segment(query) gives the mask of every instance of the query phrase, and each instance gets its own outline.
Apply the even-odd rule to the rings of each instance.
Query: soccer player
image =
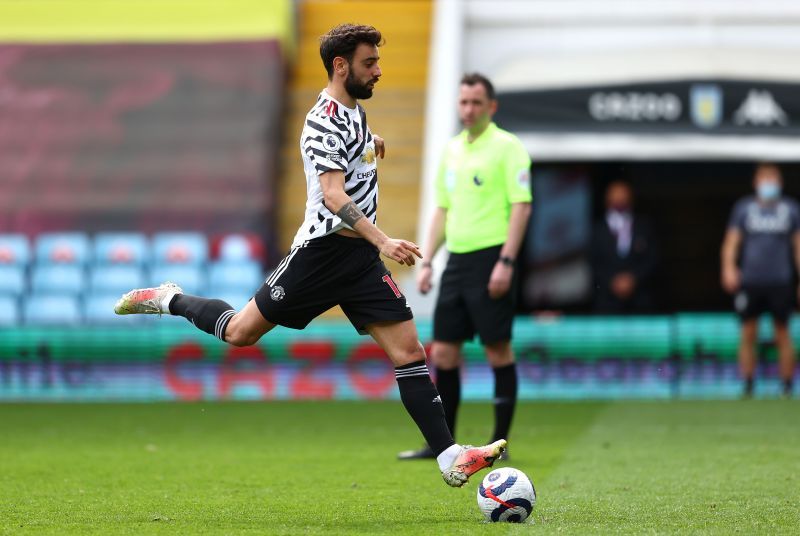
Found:
[[[517,374],[514,355],[510,345],[514,310],[514,276],[515,262],[530,214],[531,191],[530,184],[530,157],[520,141],[512,134],[497,127],[491,120],[497,106],[493,85],[484,75],[468,74],[461,79],[457,113],[465,129],[447,144],[436,185],[438,205],[428,229],[423,258],[431,259],[444,241],[450,255],[443,276],[434,315],[432,359],[449,429],[454,435],[461,388],[460,372],[462,344],[478,334],[494,374],[495,439],[507,437],[517,400]],[[418,289],[424,294],[431,290],[432,266],[427,259],[418,274]],[[403,451],[397,456],[401,459],[434,458],[437,450],[429,444],[419,450]]]
[[[380,31],[370,26],[345,24],[336,26],[321,38],[320,52],[329,81],[306,117],[300,142],[308,193],[305,216],[288,254],[244,308],[238,313],[224,301],[187,295],[174,283],[165,283],[156,288],[132,290],[123,296],[114,307],[117,314],[171,314],[185,317],[198,328],[236,346],[252,345],[277,325],[301,330],[314,318],[338,303],[358,332],[371,335],[393,362],[402,402],[433,450],[444,479],[449,486],[461,487],[474,472],[491,465],[506,447],[504,438],[482,447],[456,445],[447,427],[439,394],[431,381],[410,308],[379,255],[404,265],[415,265],[415,257],[421,257],[418,246],[406,240],[390,238],[376,226],[378,192],[375,154],[382,157],[384,149],[369,130],[365,112],[357,100],[370,98],[381,76],[378,47],[384,43]]]
[[[763,163],[756,166],[753,185],[757,194],[740,199],[732,210],[721,251],[721,277],[723,288],[728,292],[735,295],[734,304],[741,320],[739,355],[740,373],[744,380],[744,397],[752,397],[756,359],[755,347],[758,336],[758,319],[764,313],[770,313],[773,319],[774,335],[778,351],[780,375],[783,382],[783,395],[788,398],[792,395],[795,357],[788,324],[795,303],[794,270],[800,270],[800,207],[795,200],[781,195],[782,177],[779,168],[773,164]]]

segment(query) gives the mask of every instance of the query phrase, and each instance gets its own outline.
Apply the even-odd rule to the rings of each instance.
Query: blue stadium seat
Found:
[[[93,293],[85,298],[83,305],[83,314],[86,323],[91,324],[125,325],[141,323],[143,318],[142,315],[118,315],[114,313],[113,308],[116,302],[121,296],[117,293],[100,292],[98,293]]]
[[[157,264],[183,264],[198,265],[207,262],[209,255],[209,245],[204,234],[192,232],[185,232],[181,233],[158,233],[153,236],[152,244],[153,254],[153,262]]]
[[[89,260],[90,241],[86,234],[79,232],[72,232],[68,233],[45,233],[38,236],[35,243],[35,248],[36,260],[39,264],[50,263],[77,264],[84,264]]]
[[[28,239],[24,234],[8,233],[6,234],[0,234],[0,265],[18,265],[25,266],[31,261],[31,247]]]
[[[61,294],[42,294],[30,294],[23,302],[23,319],[26,324],[37,325],[76,325],[81,323],[80,301],[76,296]]]
[[[153,267],[150,274],[150,286],[156,286],[164,282],[169,281],[176,283],[188,294],[203,295],[206,289],[206,275],[203,267],[194,265],[172,264],[162,264]]]
[[[17,298],[7,295],[0,295],[0,326],[5,327],[18,325],[21,319],[20,317],[19,304]]]
[[[208,283],[210,291],[240,290],[246,292],[254,292],[263,282],[265,278],[262,273],[261,267],[257,262],[253,261],[241,260],[243,261],[231,262],[220,261],[212,263],[209,267],[209,272]]]
[[[220,261],[243,261],[247,260],[256,261],[264,261],[264,248],[263,243],[257,235],[250,233],[235,233],[223,236],[219,242],[218,257]]]
[[[89,277],[89,288],[92,293],[112,293],[121,294],[135,288],[146,287],[148,284],[143,268],[133,265],[92,265]]]
[[[78,295],[85,291],[86,285],[86,276],[84,268],[80,265],[68,264],[52,264],[38,265],[38,264],[33,267],[31,274],[31,288],[32,292],[46,293],[54,293]]]
[[[25,269],[20,265],[4,265],[0,264],[0,295],[11,295],[17,298],[26,291],[26,284]]]
[[[149,262],[150,252],[147,238],[144,234],[135,232],[121,233],[107,233],[98,233],[94,238],[93,259],[96,264],[132,264],[141,266]]]

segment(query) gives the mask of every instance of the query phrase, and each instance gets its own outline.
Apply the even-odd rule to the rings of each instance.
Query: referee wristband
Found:
[[[422,268],[431,268],[432,266],[431,262],[422,262],[421,264]]]
[[[500,256],[498,260],[503,264],[507,266],[512,267],[514,266],[514,259],[510,257],[506,256]]]

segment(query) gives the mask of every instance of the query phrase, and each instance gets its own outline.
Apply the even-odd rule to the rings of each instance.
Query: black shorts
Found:
[[[472,340],[477,332],[483,345],[511,340],[515,303],[516,286],[513,282],[508,293],[498,299],[489,298],[488,285],[491,274],[500,255],[501,245],[472,252],[459,254],[451,253],[445,270],[441,278],[439,294],[434,313],[433,337],[435,341],[456,342]]]
[[[781,323],[787,322],[795,306],[795,289],[792,284],[780,284],[782,285],[759,286],[744,286],[735,296],[734,304],[737,312],[742,320],[757,318],[765,313],[771,314],[774,320]]]
[[[272,323],[294,329],[304,329],[312,319],[338,304],[359,333],[366,334],[365,327],[372,323],[386,321],[402,321],[412,319],[413,315],[404,297],[392,279],[389,271],[379,257],[379,251],[366,240],[333,234],[310,240],[300,246],[292,249],[257,292],[255,296],[255,302],[264,318]]]

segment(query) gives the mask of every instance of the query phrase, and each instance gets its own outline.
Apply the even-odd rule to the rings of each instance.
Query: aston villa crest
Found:
[[[692,120],[696,126],[706,129],[711,129],[717,127],[721,123],[723,116],[723,94],[721,89],[718,85],[712,84],[696,84],[691,86],[690,91],[690,108]]]

